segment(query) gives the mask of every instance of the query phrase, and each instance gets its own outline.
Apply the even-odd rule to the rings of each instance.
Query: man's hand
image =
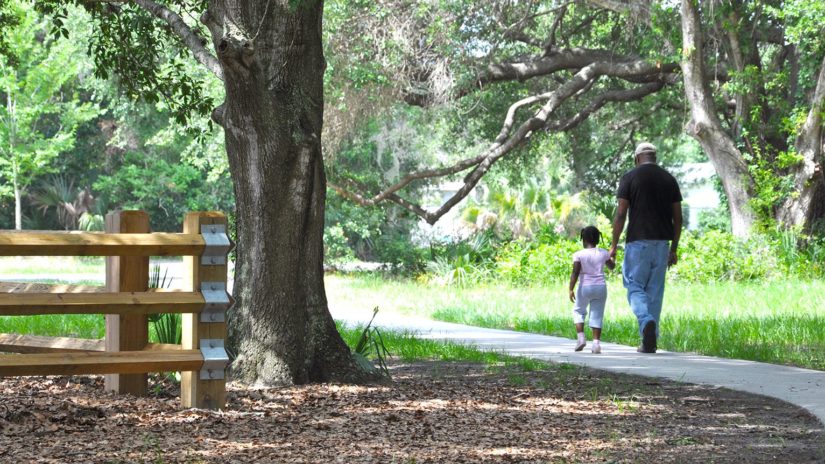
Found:
[[[669,252],[668,263],[668,267],[675,265],[678,261],[678,256],[676,251],[672,250],[670,251]]]
[[[571,302],[575,303],[575,294],[574,290],[569,290],[569,298]]]

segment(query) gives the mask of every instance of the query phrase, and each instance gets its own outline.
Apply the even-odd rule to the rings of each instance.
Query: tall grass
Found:
[[[820,297],[825,293],[825,281],[775,281],[761,284],[729,282],[710,284],[668,283],[662,319],[660,345],[662,349],[825,369],[825,308]],[[330,306],[341,308],[379,306],[384,310],[424,316],[439,320],[493,328],[502,328],[574,338],[575,334],[565,285],[537,288],[515,288],[502,285],[489,285],[472,288],[438,287],[400,280],[387,281],[374,277],[353,277],[333,276],[326,279]],[[625,300],[625,291],[618,282],[610,282],[602,340],[631,345],[639,344],[638,326]]]

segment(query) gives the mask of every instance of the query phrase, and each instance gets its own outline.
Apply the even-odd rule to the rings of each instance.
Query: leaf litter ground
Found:
[[[255,390],[230,382],[227,411],[181,410],[175,386],[157,377],[150,398],[117,397],[102,391],[102,377],[49,377],[0,379],[0,463],[85,463],[324,463],[474,463],[478,462],[561,463],[740,463],[825,462],[825,433],[820,422],[800,408],[773,399],[722,389],[617,375],[559,364],[538,371],[524,371],[517,367],[438,362],[392,363],[393,384],[382,386],[313,385]]]

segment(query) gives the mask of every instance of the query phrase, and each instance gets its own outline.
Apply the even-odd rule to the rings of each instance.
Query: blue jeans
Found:
[[[656,333],[658,337],[660,315],[662,307],[669,250],[669,241],[661,240],[638,240],[626,244],[623,266],[623,282],[626,289],[629,304],[638,321],[640,337],[642,334],[642,330],[649,321],[654,321],[656,325]]]

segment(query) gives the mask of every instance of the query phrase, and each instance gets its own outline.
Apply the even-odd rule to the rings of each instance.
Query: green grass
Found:
[[[662,319],[660,348],[673,351],[692,352],[724,357],[793,365],[825,370],[825,308],[820,297],[825,293],[825,281],[794,281],[755,283],[722,282],[713,284],[668,283]],[[546,288],[518,288],[490,285],[471,288],[439,287],[406,280],[383,280],[374,276],[351,277],[332,276],[327,278],[328,298],[332,306],[360,308],[378,306],[384,311],[394,311],[484,327],[502,328],[576,338],[565,283]],[[631,345],[639,344],[637,323],[627,304],[624,290],[619,283],[610,283],[602,340]]]
[[[429,360],[481,363],[493,368],[500,367],[517,367],[526,372],[547,368],[548,364],[538,360],[528,358],[508,356],[494,351],[481,351],[470,345],[419,338],[412,332],[403,332],[381,331],[381,335],[385,345],[392,356],[406,362]],[[339,324],[338,329],[347,345],[354,349],[363,330],[363,327],[344,327]]]
[[[0,257],[0,274],[47,274],[51,275],[60,274],[100,274],[103,279],[105,268],[104,257]]]
[[[821,295],[825,294],[825,281],[795,281],[755,283],[722,282],[714,284],[668,283],[659,344],[662,349],[792,365],[825,370],[825,306],[821,302]],[[502,328],[574,338],[575,334],[571,319],[571,308],[564,283],[542,288],[519,288],[491,285],[468,288],[443,287],[406,280],[388,280],[373,276],[350,277],[334,275],[326,279],[328,299],[335,308],[370,308],[378,305],[383,310],[430,317],[434,319],[487,327]],[[99,315],[52,315],[20,317],[0,317],[0,332],[88,338],[102,338],[104,331],[103,317]],[[415,338],[408,334],[388,334],[386,338],[391,352],[402,359],[459,359],[477,362],[501,362],[497,354],[484,354],[470,347]],[[627,306],[624,289],[614,281],[610,286],[602,340],[632,345],[639,343],[636,321]]]
[[[0,333],[10,333],[49,336],[67,336],[92,339],[99,339],[104,337],[104,316],[100,315],[41,315],[39,316],[0,316]]]

